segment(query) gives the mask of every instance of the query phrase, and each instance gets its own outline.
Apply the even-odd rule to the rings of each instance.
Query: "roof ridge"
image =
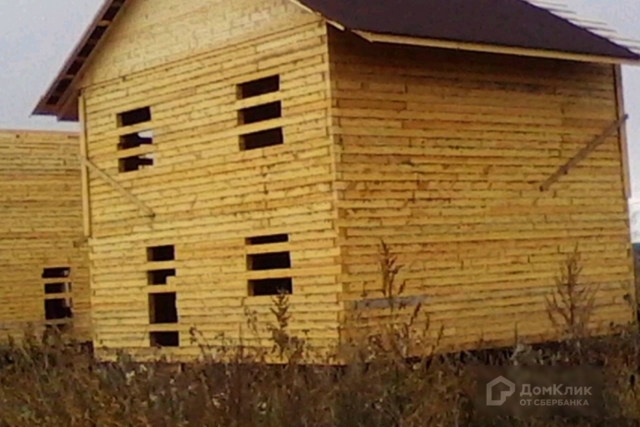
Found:
[[[597,20],[581,15],[567,4],[556,1],[542,0],[522,0],[534,6],[545,10],[581,28],[591,32],[623,47],[627,48],[635,53],[640,54],[640,39],[631,38],[621,35],[618,31],[611,27],[609,23],[601,20]]]

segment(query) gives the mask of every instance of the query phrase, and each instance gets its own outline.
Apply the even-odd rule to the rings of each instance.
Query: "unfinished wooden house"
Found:
[[[89,276],[87,243],[83,236],[81,186],[77,133],[0,130],[0,262],[3,272],[0,282],[0,341],[5,342],[10,337],[19,340],[27,333],[39,335],[49,328],[59,329],[72,339],[89,342],[91,337]]]
[[[361,325],[385,324],[390,303],[384,296],[379,251],[383,239],[402,267],[394,280],[405,285],[401,296],[393,297],[410,311],[418,304],[428,314],[433,335],[441,334],[439,348],[450,349],[513,343],[514,335],[535,342],[558,336],[549,319],[545,300],[555,291],[562,261],[579,246],[583,270],[580,280],[597,294],[588,327],[599,333],[636,319],[627,212],[628,177],[620,65],[640,61],[632,49],[543,7],[519,0],[470,1],[466,0],[108,0],[34,111],[81,123],[84,228],[90,243],[94,340],[102,358],[122,349],[147,358],[160,346],[165,354],[188,359],[200,353],[197,343],[243,338],[244,345],[269,345],[252,329],[274,323],[272,296],[281,291],[290,292],[288,332],[320,348],[333,348]]]

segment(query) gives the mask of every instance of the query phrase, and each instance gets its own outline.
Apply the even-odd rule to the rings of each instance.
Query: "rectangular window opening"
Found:
[[[248,134],[246,134],[241,136],[240,149],[244,151],[263,148],[278,145],[282,145],[284,142],[284,137],[282,128],[275,128],[267,130]]]
[[[149,318],[151,324],[167,324],[178,323],[178,317],[176,301],[177,297],[176,293],[157,293],[153,294],[149,294]]]
[[[255,254],[247,255],[247,265],[249,270],[254,271],[260,271],[291,268],[290,252],[278,252],[276,253]]]
[[[150,107],[144,107],[132,110],[131,110],[118,114],[118,121],[120,126],[129,126],[147,122],[151,120],[151,111]]]
[[[42,277],[43,279],[58,278],[66,278],[70,276],[71,269],[68,267],[57,267],[53,268],[47,268],[43,269]]]
[[[150,343],[152,347],[180,347],[180,337],[179,332],[150,332]]]
[[[153,154],[143,154],[145,155],[136,156],[121,158],[119,160],[119,170],[121,173],[135,171],[149,167],[154,165],[154,159]]]
[[[146,130],[148,131],[139,132],[120,136],[120,142],[118,145],[118,150],[125,150],[130,149],[137,148],[144,145],[153,145],[153,130]]]
[[[289,237],[288,234],[279,234],[275,235],[270,235],[253,237],[246,239],[246,245],[259,245],[279,243],[284,243],[289,241]]]
[[[276,279],[271,279],[249,280],[249,296],[270,296],[282,294],[293,294],[293,284],[291,278],[274,278]]]
[[[69,319],[73,318],[72,304],[72,300],[62,299],[52,299],[48,300],[45,300],[45,316],[46,320],[58,320]]]
[[[280,76],[277,75],[251,81],[238,85],[238,95],[239,99],[244,99],[258,96],[279,91],[280,89]]]
[[[161,262],[175,260],[175,246],[171,245],[164,246],[149,247],[147,250],[147,257],[148,261],[155,262]]]
[[[176,269],[163,269],[161,270],[156,270],[148,271],[148,285],[167,285],[169,277],[172,277],[176,276]]]
[[[238,112],[238,116],[239,124],[250,124],[274,119],[282,117],[282,110],[281,103],[279,101],[253,107],[243,109]]]
[[[70,292],[72,291],[71,287],[72,289],[71,283],[48,283],[50,284],[45,284],[45,294],[49,295],[52,294],[60,294]]]

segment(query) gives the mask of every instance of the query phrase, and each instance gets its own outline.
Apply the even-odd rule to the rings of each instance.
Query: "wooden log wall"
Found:
[[[277,323],[273,313],[273,290],[291,284],[289,333],[308,339],[313,346],[328,348],[336,343],[341,305],[338,300],[340,267],[335,218],[334,157],[328,130],[329,92],[327,30],[320,20],[283,0],[209,1],[139,0],[124,12],[87,72],[83,92],[89,160],[152,211],[153,218],[96,173],[90,171],[91,253],[95,341],[100,357],[111,358],[118,349],[142,359],[163,355],[188,360],[201,354],[201,346],[237,343],[254,347],[271,348],[267,327]],[[123,163],[122,158],[137,158],[146,165]],[[254,148],[267,140],[278,145]],[[279,82],[274,90],[272,76]]]
[[[353,327],[388,321],[389,311],[381,308],[381,279],[378,255],[380,240],[384,239],[403,266],[395,284],[406,283],[404,302],[411,312],[419,302],[431,320],[430,337],[442,330],[441,349],[511,344],[516,334],[523,340],[540,341],[558,336],[547,316],[544,299],[553,291],[561,264],[577,245],[582,258],[581,283],[596,291],[595,308],[588,323],[591,331],[600,332],[635,319],[635,312],[626,300],[633,297],[627,204],[624,194],[623,161],[617,133],[545,192],[538,189],[545,180],[618,118],[613,66],[439,50],[370,43],[333,29],[329,34],[332,87],[332,130],[337,144],[338,211],[342,260],[346,271],[342,278]],[[364,290],[371,305],[358,303]]]
[[[0,340],[4,341],[10,336],[20,340],[26,330],[40,334],[47,326],[61,327],[74,338],[83,341],[91,340],[90,300],[87,245],[83,238],[79,163],[77,156],[79,151],[78,136],[72,133],[0,130],[0,209],[2,220],[0,224],[0,263],[3,273],[0,279]],[[68,318],[66,302],[70,302],[73,318]]]

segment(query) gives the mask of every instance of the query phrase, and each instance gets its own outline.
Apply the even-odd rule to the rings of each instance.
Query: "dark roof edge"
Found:
[[[627,64],[640,65],[640,55],[629,50],[629,56],[621,57],[606,56],[583,53],[577,53],[554,50],[549,50],[529,48],[525,48],[503,45],[455,41],[456,40],[433,39],[411,36],[400,36],[392,34],[388,34],[357,30],[351,31],[370,42],[379,43],[401,44],[436,48],[489,53],[508,55],[513,55],[583,62],[590,62],[610,64],[618,64],[622,65]]]
[[[640,41],[627,40],[609,33],[616,33],[602,22],[598,28],[597,21],[587,22],[576,17],[572,10],[562,10],[560,5],[550,4],[543,0],[519,0],[554,17],[579,30],[599,39],[625,53],[606,55],[598,55],[574,51],[556,50],[548,50],[536,48],[519,47],[514,45],[491,44],[457,39],[433,38],[395,34],[389,34],[369,29],[350,27],[327,16],[315,9],[304,0],[288,0],[304,10],[320,17],[340,30],[349,30],[361,36],[368,34],[376,37],[368,37],[369,41],[394,43],[389,40],[413,39],[427,42],[407,43],[425,46],[488,52],[495,51],[504,54],[520,54],[530,56],[555,57],[572,60],[621,64],[625,63],[640,64]],[[487,48],[481,49],[476,48],[482,45]],[[561,55],[552,55],[551,52],[556,52]]]
[[[68,56],[66,61],[45,93],[38,102],[32,114],[35,115],[52,115],[59,116],[59,112],[61,105],[61,101],[65,101],[68,97],[68,91],[72,88],[73,84],[78,76],[84,68],[84,66],[99,43],[103,39],[109,28],[117,16],[127,0],[105,0],[102,6],[95,16],[91,23],[72,52]]]
[[[635,58],[640,61],[640,41],[625,39],[615,34],[616,32],[605,23],[591,20],[579,16],[563,4],[555,3],[550,3],[545,0],[522,0],[533,6],[543,10],[591,34],[628,51],[630,58]]]
[[[105,0],[102,6],[59,72],[45,93],[40,99],[32,113],[34,115],[45,115],[56,116],[60,120],[65,120],[63,107],[68,104],[71,89],[96,48],[104,37],[126,3],[134,0]],[[328,18],[306,6],[300,0],[287,0],[309,12],[314,13],[334,25],[344,30],[345,26]],[[616,45],[629,51],[640,63],[640,55],[629,48],[578,25],[565,18],[561,17],[571,24],[583,29]],[[635,59],[611,57],[609,62],[616,63],[635,62]],[[554,13],[532,1],[529,3],[536,7],[546,10],[550,13]],[[78,120],[72,116],[73,121]],[[586,59],[589,55],[583,55]]]

